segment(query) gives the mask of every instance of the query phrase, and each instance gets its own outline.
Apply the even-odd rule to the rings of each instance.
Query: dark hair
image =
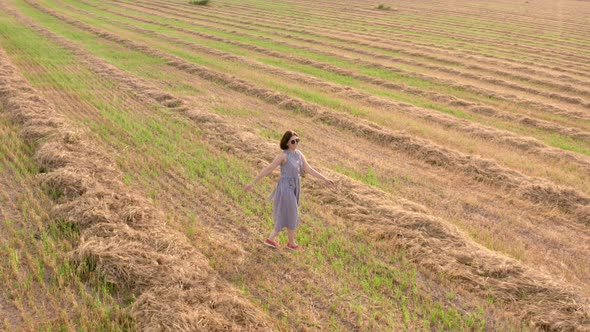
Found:
[[[287,130],[284,134],[280,141],[280,148],[283,150],[287,150],[288,148],[288,142],[291,138],[293,136],[299,136],[295,131]]]

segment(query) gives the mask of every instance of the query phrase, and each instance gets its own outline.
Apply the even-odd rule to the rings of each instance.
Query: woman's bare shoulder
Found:
[[[275,159],[286,160],[287,157],[286,156],[285,150],[281,150],[276,156]]]

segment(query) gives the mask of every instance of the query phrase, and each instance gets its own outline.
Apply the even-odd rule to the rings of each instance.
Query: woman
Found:
[[[286,226],[288,230],[288,241],[287,248],[291,250],[304,250],[301,246],[295,243],[295,229],[299,223],[298,208],[300,193],[300,176],[302,170],[318,178],[324,180],[327,184],[334,185],[333,181],[327,178],[312,168],[307,162],[303,154],[298,150],[298,146],[300,139],[297,133],[293,131],[286,131],[280,141],[280,147],[283,151],[276,156],[270,165],[265,168],[261,173],[254,178],[252,182],[244,187],[245,192],[250,191],[256,182],[273,171],[276,167],[280,165],[281,175],[276,188],[271,197],[273,201],[273,212],[274,228],[271,234],[263,243],[272,248],[277,248],[279,244],[273,240],[281,230]]]

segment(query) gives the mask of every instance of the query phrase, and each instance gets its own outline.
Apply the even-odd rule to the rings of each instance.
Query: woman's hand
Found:
[[[252,191],[253,185],[252,183],[245,185],[243,188],[245,192],[249,192],[251,189]]]

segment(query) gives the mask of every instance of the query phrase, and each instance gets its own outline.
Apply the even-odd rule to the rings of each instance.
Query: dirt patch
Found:
[[[8,301],[3,291],[0,291],[0,327],[9,328],[13,327],[22,326],[24,322],[20,314],[19,309]],[[5,326],[7,322],[8,326]]]

